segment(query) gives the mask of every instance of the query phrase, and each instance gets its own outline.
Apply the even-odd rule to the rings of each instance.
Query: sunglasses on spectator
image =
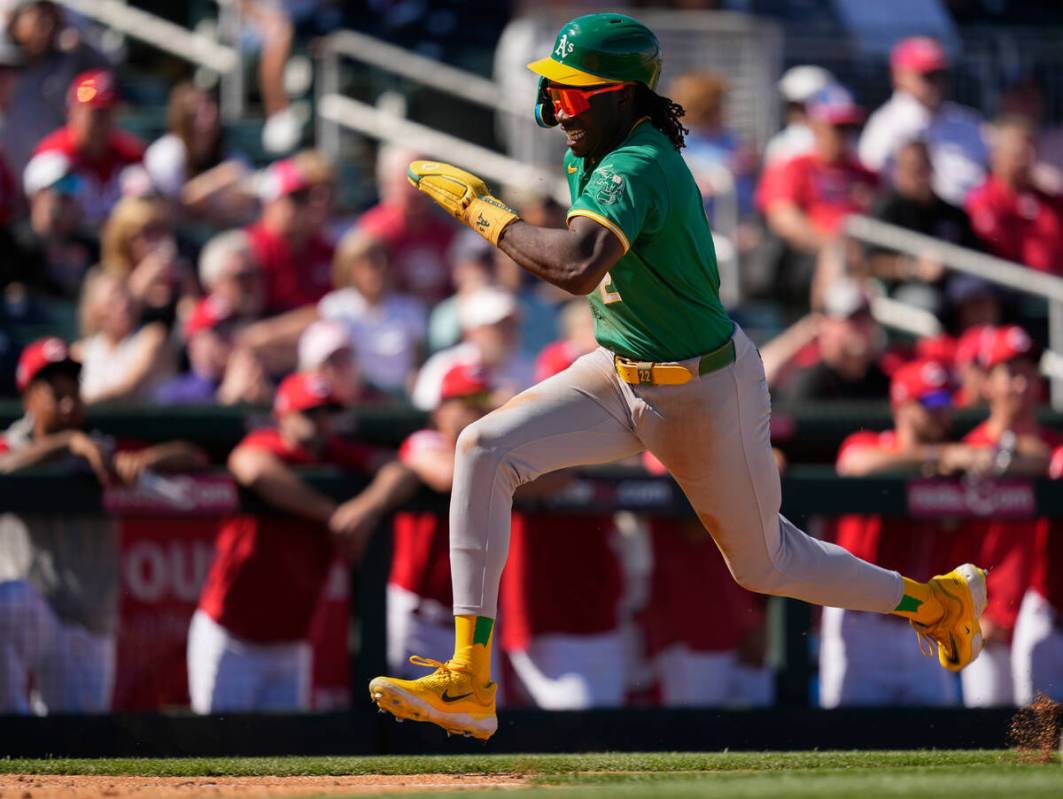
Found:
[[[922,396],[918,401],[926,410],[933,410],[952,407],[952,399],[951,392],[945,389]]]
[[[583,113],[590,108],[590,98],[596,95],[606,93],[618,91],[624,88],[627,84],[620,83],[601,87],[584,89],[553,85],[548,87],[547,92],[554,106],[555,113],[564,112],[566,116],[573,117]]]
[[[921,76],[924,82],[933,83],[943,82],[948,76],[947,70],[935,70],[927,72],[921,73]]]

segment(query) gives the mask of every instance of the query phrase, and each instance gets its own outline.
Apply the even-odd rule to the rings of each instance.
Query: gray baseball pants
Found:
[[[696,373],[690,383],[670,386],[628,385],[615,372],[612,353],[601,347],[579,359],[568,369],[527,390],[472,425],[459,436],[450,514],[450,548],[455,615],[496,616],[499,582],[508,552],[513,491],[519,486],[556,469],[617,461],[649,449],[668,468],[720,549],[735,580],[748,590],[854,610],[888,612],[897,607],[903,592],[902,576],[858,559],[844,549],[808,536],[779,513],[781,497],[780,481],[770,442],[770,397],[759,353],[743,332],[735,328],[736,362],[712,373],[697,377],[697,358],[683,363]]]

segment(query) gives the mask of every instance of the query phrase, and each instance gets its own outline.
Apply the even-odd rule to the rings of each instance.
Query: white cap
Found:
[[[787,102],[796,103],[805,103],[815,94],[826,86],[835,83],[835,78],[829,71],[821,67],[809,65],[794,66],[785,72],[777,84],[780,93]]]
[[[519,307],[513,294],[498,288],[489,286],[481,288],[466,296],[458,298],[458,319],[463,331],[483,326],[496,324],[507,318],[519,315]]]
[[[23,185],[25,196],[31,197],[40,191],[49,188],[72,172],[72,163],[68,156],[61,152],[52,150],[43,152],[31,158],[23,171]]]
[[[830,284],[824,293],[823,302],[823,311],[827,316],[839,318],[849,318],[859,311],[870,308],[870,300],[864,289],[854,280],[847,278],[841,278]]]
[[[321,319],[309,325],[300,337],[298,344],[298,371],[311,371],[317,369],[332,355],[343,348],[352,348],[352,342],[347,326],[335,320]]]

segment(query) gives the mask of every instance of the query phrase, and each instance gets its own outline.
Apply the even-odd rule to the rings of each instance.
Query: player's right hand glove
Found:
[[[450,214],[477,232],[495,246],[506,226],[519,219],[516,212],[492,195],[482,179],[466,171],[445,163],[435,161],[417,160],[410,163],[407,174],[410,183],[441,206]]]

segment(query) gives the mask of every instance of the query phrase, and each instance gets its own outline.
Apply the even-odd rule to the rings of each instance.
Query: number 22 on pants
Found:
[[[622,296],[616,288],[612,281],[611,275],[607,272],[603,277],[597,289],[604,304],[610,304],[622,301]]]

